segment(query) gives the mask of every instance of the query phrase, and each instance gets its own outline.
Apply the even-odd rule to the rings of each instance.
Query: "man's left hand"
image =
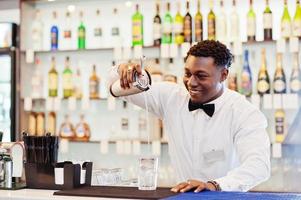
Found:
[[[190,179],[186,181],[188,182],[183,182],[177,185],[171,189],[171,191],[176,193],[181,192],[183,193],[194,189],[194,193],[195,191],[196,193],[204,190],[216,191],[216,189],[214,185],[210,183],[206,183],[201,181],[196,180],[192,180]]]

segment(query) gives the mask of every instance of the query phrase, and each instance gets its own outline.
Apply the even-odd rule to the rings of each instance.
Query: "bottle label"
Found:
[[[182,34],[183,32],[183,24],[181,23],[175,23],[174,26],[174,33],[177,34]]]
[[[117,27],[112,27],[111,34],[113,36],[119,36],[119,28]]]
[[[184,31],[185,39],[190,39],[190,34],[192,33],[191,21],[189,17],[186,17],[184,20]],[[189,38],[187,38],[188,36]]]
[[[70,39],[71,37],[71,30],[65,30],[64,33],[64,38],[66,39]]]
[[[285,82],[283,81],[285,80],[280,79],[276,79],[274,82],[274,91],[278,93],[282,93],[285,92],[286,86]]]
[[[291,25],[289,21],[283,21],[281,24],[281,33],[282,37],[286,38],[290,37],[291,33]]]
[[[72,75],[69,73],[65,73],[67,74],[63,74],[63,89],[66,90],[72,90],[73,88],[72,79]]]
[[[57,46],[58,44],[58,33],[54,31],[52,31],[51,34],[51,45],[53,46]]]
[[[228,88],[232,90],[237,91],[237,76],[234,74],[230,74],[229,78],[228,79]]]
[[[214,40],[215,38],[215,20],[213,19],[209,19],[208,22],[208,39],[210,40]]]
[[[56,90],[57,88],[57,83],[58,79],[57,81],[57,75],[52,73],[49,75],[49,79],[48,86],[50,90]]]
[[[85,129],[83,125],[82,124],[78,126],[76,130],[76,136],[80,138],[84,137],[85,135]]]
[[[94,36],[97,37],[101,37],[102,35],[102,29],[99,27],[98,27],[94,29]]]
[[[164,25],[163,29],[163,33],[168,34],[170,34],[172,31],[172,27],[171,23],[167,22],[165,22]]]
[[[293,23],[293,35],[297,37],[300,37],[301,35],[301,20],[294,20]]]
[[[83,29],[79,29],[78,37],[81,39],[84,39],[85,37],[85,30]]]
[[[258,81],[257,89],[258,87],[258,92],[264,94],[262,93],[267,93],[269,91],[270,87],[270,86],[266,79],[262,79]]]
[[[195,38],[196,42],[198,42],[202,41],[202,21],[200,20],[195,20]]]
[[[98,94],[99,85],[98,85],[97,81],[90,81],[89,87],[90,91],[90,94]]]
[[[129,123],[128,118],[122,118],[121,121],[121,126],[122,130],[129,130]]]
[[[156,40],[161,38],[161,24],[159,23],[154,23],[153,26],[153,39]]]
[[[273,24],[272,23],[272,14],[270,13],[266,13],[264,14],[263,15],[263,28],[266,29],[272,29]]]
[[[251,78],[250,74],[246,71],[243,71],[241,75],[241,82],[242,92],[244,95],[248,95],[252,93],[252,85]]]
[[[276,134],[278,134],[283,135],[284,133],[284,117],[276,117],[275,119],[275,123],[276,127],[275,125],[276,130]]]
[[[142,41],[142,21],[140,20],[133,20],[133,29],[132,27],[133,40],[134,42],[138,42]]]
[[[61,136],[64,137],[69,137],[73,136],[72,129],[69,125],[64,125],[62,128],[61,132]]]
[[[256,22],[254,18],[248,17],[247,22],[247,35],[250,36],[255,36],[256,32]]]
[[[296,78],[295,78],[291,80],[290,84],[291,92],[294,93],[298,93],[300,90],[300,81]]]

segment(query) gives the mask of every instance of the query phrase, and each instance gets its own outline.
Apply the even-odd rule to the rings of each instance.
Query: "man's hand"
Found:
[[[177,185],[171,189],[171,191],[176,193],[181,192],[186,192],[192,190],[197,193],[198,192],[205,190],[216,191],[216,189],[214,185],[210,183],[207,183],[196,180],[187,180],[187,182],[183,182]]]
[[[120,84],[121,88],[126,89],[126,88],[130,88],[130,84],[134,82],[133,77],[135,72],[137,72],[139,76],[140,75],[142,74],[142,70],[140,65],[138,64],[130,63],[126,63],[124,64],[120,64],[118,68],[118,72],[120,77]]]

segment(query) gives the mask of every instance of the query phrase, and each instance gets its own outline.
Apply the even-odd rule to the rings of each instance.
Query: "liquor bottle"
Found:
[[[123,107],[124,111],[121,117],[121,131],[122,137],[126,137],[128,135],[129,129],[129,118],[127,108],[127,102],[125,101],[123,101]]]
[[[296,9],[293,22],[293,36],[298,37],[300,38],[301,36],[301,13],[300,0],[296,0]]]
[[[282,65],[282,58],[281,54],[277,54],[277,64],[274,76],[274,81],[273,86],[274,84],[274,93],[279,94],[281,94],[286,93],[286,89],[287,87],[286,82],[286,78]]]
[[[71,16],[70,12],[66,12],[66,14],[65,25],[63,33],[64,43],[65,44],[64,47],[66,49],[72,49],[72,31]]]
[[[170,13],[170,3],[167,3],[167,11],[164,17],[163,24],[163,32],[162,43],[167,44],[173,43],[172,42],[172,25],[173,21],[172,17]]]
[[[75,135],[74,128],[74,127],[70,121],[69,119],[69,115],[65,115],[65,119],[63,123],[61,124],[59,132],[59,136],[62,138],[71,139],[73,139]]]
[[[210,11],[207,18],[208,18],[208,40],[215,40],[216,38],[216,24],[215,15],[213,11],[213,0],[211,0],[209,1]]]
[[[29,135],[33,135],[32,136],[36,135],[37,122],[36,121],[36,113],[34,112],[30,112],[28,120],[28,131]]]
[[[51,50],[56,50],[58,49],[58,45],[59,31],[57,24],[57,14],[55,11],[52,13],[53,21],[53,25],[51,27],[51,31],[50,29],[51,35]]]
[[[224,5],[224,1],[222,0],[220,0],[220,11],[218,16],[217,14],[216,29],[216,36],[217,40],[221,41],[222,42],[226,42],[227,38],[227,17],[225,13]]]
[[[282,17],[281,22],[281,35],[284,39],[288,39],[291,35],[292,30],[291,29],[291,18],[289,13],[287,4],[287,0],[284,0],[284,8]]]
[[[257,91],[259,95],[269,94],[270,92],[270,87],[271,89],[269,75],[267,70],[266,61],[266,54],[265,49],[262,49],[261,56],[261,66],[259,70],[258,78],[257,83]]]
[[[240,40],[240,25],[239,16],[237,12],[236,4],[236,0],[233,0],[232,3],[233,8],[231,13],[230,16],[230,22],[229,37],[231,42],[238,41]]]
[[[98,24],[94,29],[94,37],[102,37],[102,29],[100,24]],[[97,19],[100,18],[100,11],[98,8],[96,11],[96,17]]]
[[[31,94],[32,98],[42,98],[43,96],[43,77],[41,72],[40,59],[38,58],[36,58],[35,63],[35,70],[33,76],[31,80],[31,86],[32,90]]]
[[[51,68],[48,74],[48,83],[49,93],[49,97],[57,97],[58,93],[58,74],[55,68],[55,59],[56,58],[52,57],[51,62]]]
[[[277,109],[275,113],[275,122],[276,138],[276,142],[278,143],[282,143],[284,141],[285,135],[285,129],[286,131],[285,122],[285,113],[283,109]]]
[[[75,132],[77,141],[78,140],[85,141],[89,141],[90,137],[91,133],[90,135],[90,128],[88,124],[89,123],[86,123],[83,113],[80,117],[80,122],[76,125]]]
[[[98,99],[99,97],[99,79],[96,72],[96,65],[93,65],[93,69],[92,74],[90,77],[89,82],[89,88],[90,98],[93,99]]]
[[[72,96],[73,94],[73,87],[72,74],[72,70],[70,68],[70,58],[67,56],[65,60],[65,68],[63,72],[63,96],[64,98],[68,98]]]
[[[122,43],[122,39],[120,35],[120,17],[118,16],[118,12],[117,8],[114,8],[113,11],[112,23],[110,24],[112,24],[111,31],[111,35],[112,41],[111,39],[112,45],[113,47],[120,46]]]
[[[83,94],[83,90],[82,87],[83,83],[82,82],[80,69],[77,68],[76,73],[76,75],[74,77],[74,95],[77,99],[81,99]]]
[[[236,67],[238,62],[237,61],[238,57],[235,57],[234,60],[234,62],[229,71],[229,74],[227,79],[228,83],[228,88],[235,91],[238,91],[238,83],[237,74]]]
[[[192,18],[189,12],[189,0],[187,0],[186,3],[186,8],[187,12],[184,18],[184,25],[183,29],[184,35],[184,42],[192,43]]]
[[[247,40],[250,41],[255,41],[256,39],[256,15],[253,9],[253,0],[250,0],[250,8],[247,14]]]
[[[299,64],[298,52],[294,54],[293,67],[290,78],[290,92],[293,93],[300,93],[301,91],[301,74]]]
[[[195,16],[195,42],[199,42],[203,40],[203,17],[200,10],[200,0],[198,0],[197,3],[197,12]]]
[[[42,50],[43,50],[43,31],[44,25],[41,19],[41,14],[40,10],[36,10],[36,11],[33,23],[32,24],[31,34],[32,40],[33,50],[37,51]]]
[[[56,116],[55,112],[49,112],[47,122],[47,132],[50,133],[52,134],[50,135],[56,135]]]
[[[159,3],[157,3],[156,6],[156,14],[153,20],[153,36],[154,46],[160,46],[161,44],[161,39],[162,35],[161,30],[161,23],[162,23],[160,15],[160,10]]]
[[[180,12],[180,2],[177,2],[177,11],[174,22],[174,26],[175,42],[177,44],[182,44],[184,41],[184,34],[183,30],[184,31],[183,27],[184,23],[184,19]]]
[[[80,15],[80,24],[78,28],[78,49],[85,49],[86,39],[86,31],[85,26],[83,22],[83,13],[81,10]]]
[[[249,62],[248,56],[249,54],[248,50],[245,50],[244,55],[244,62],[241,77],[241,89],[240,93],[248,97],[250,97],[252,94],[252,75],[250,67]]]
[[[45,132],[45,116],[43,112],[39,112],[36,117],[37,127],[36,132],[37,136],[43,136]]]
[[[143,46],[144,42],[143,37],[143,16],[139,11],[139,6],[140,5],[136,4],[136,11],[132,17],[132,45],[134,46],[139,45]]]
[[[266,0],[266,7],[263,14],[263,20],[264,36],[264,40],[271,40],[273,39],[272,34],[273,27],[272,12],[269,6],[269,0]]]

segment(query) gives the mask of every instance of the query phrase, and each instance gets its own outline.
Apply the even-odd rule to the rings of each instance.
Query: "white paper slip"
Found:
[[[108,140],[101,140],[100,143],[100,152],[103,154],[107,154],[109,151],[109,144]]]
[[[141,145],[140,141],[136,140],[134,140],[133,143],[133,154],[136,155],[140,155],[141,153]]]
[[[273,106],[272,102],[273,103],[272,99],[272,95],[270,94],[266,94],[264,95],[263,96],[263,108],[266,109],[271,109],[273,108],[272,104]]]
[[[134,46],[134,58],[139,59],[141,58],[143,54],[142,49],[142,45],[138,45]]]
[[[115,47],[113,51],[114,53],[113,52],[114,56],[114,60],[121,60],[122,58],[122,48],[120,47]]]
[[[69,140],[67,139],[62,139],[60,140],[59,149],[61,153],[68,153],[69,149]]]
[[[279,39],[278,39],[276,43],[277,53],[285,53],[286,49],[286,46],[285,39],[281,38]]]
[[[124,142],[121,140],[117,140],[116,143],[116,153],[120,155],[124,154]]]
[[[281,158],[282,156],[282,144],[280,143],[273,143],[272,146],[272,157],[275,158]]]
[[[283,108],[282,101],[282,95],[280,94],[274,94],[273,97],[273,108],[277,109],[282,108]]]
[[[190,47],[190,43],[186,43],[188,42],[181,44],[181,55],[183,58],[187,56],[187,52],[189,51]]]
[[[75,111],[76,109],[76,98],[74,97],[69,97],[68,100],[68,109],[71,111]]]
[[[51,97],[48,97],[46,100],[46,110],[49,111],[53,111],[54,109],[54,104],[55,98]]]
[[[130,140],[126,140],[125,142],[124,140],[124,154],[129,155],[132,153],[132,144]]]
[[[299,103],[298,94],[284,94],[283,97],[283,108],[286,109],[298,109],[299,107]]]
[[[173,42],[170,46],[169,51],[169,56],[172,58],[177,58],[179,53],[178,50],[178,45],[174,43]]]
[[[160,155],[161,153],[161,141],[157,140],[153,140],[155,141],[152,141],[152,153],[155,155]]]
[[[32,109],[32,99],[30,97],[26,97],[25,99],[24,97],[24,111],[31,111]]]
[[[31,49],[27,49],[25,53],[26,53],[26,59],[25,57],[26,63],[34,63],[34,51]]]
[[[161,44],[160,49],[160,54],[161,58],[169,58],[169,46],[170,48],[169,44]]]
[[[61,98],[57,97],[55,98],[53,98],[54,104],[54,110],[56,111],[60,110],[61,104]]]
[[[116,98],[111,95],[108,96],[107,106],[109,111],[114,111],[116,108]]]
[[[87,97],[83,97],[85,98],[82,98],[81,102],[81,106],[82,110],[89,110],[90,106],[90,99]]]
[[[291,53],[299,52],[299,41],[297,37],[290,37],[289,42],[289,48]]]
[[[128,60],[131,59],[132,53],[131,47],[123,47],[123,52],[122,50],[123,55],[124,56],[122,56],[124,60]]]
[[[242,55],[243,50],[242,46],[242,42],[239,40],[235,40],[233,43],[233,54],[237,56],[240,55]]]
[[[252,104],[256,106],[258,108],[260,108],[260,96],[258,94],[254,94],[252,95],[250,100]]]

